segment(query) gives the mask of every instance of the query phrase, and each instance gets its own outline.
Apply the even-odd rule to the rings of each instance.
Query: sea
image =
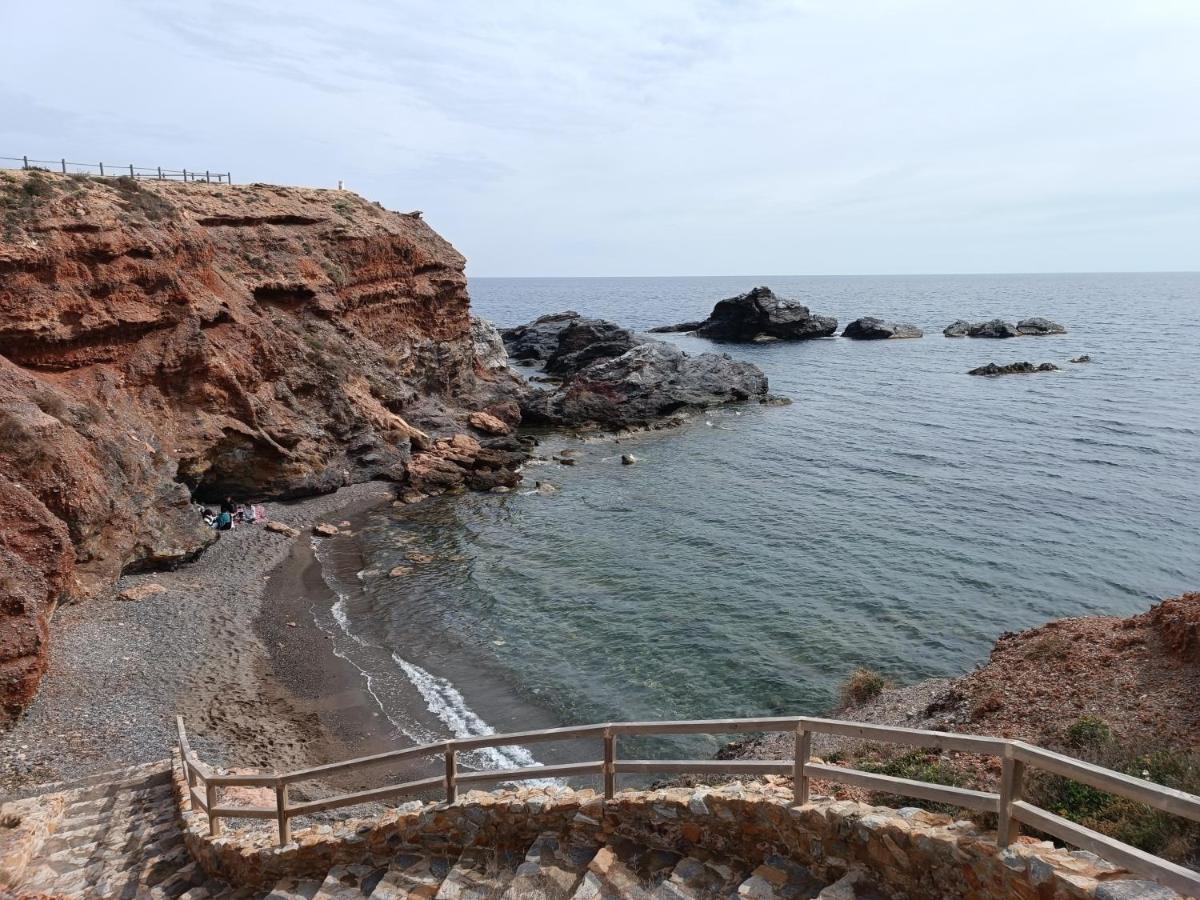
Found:
[[[795,343],[720,345],[688,335],[664,335],[690,353],[721,352],[757,364],[787,405],[741,405],[709,410],[679,428],[619,439],[546,434],[521,488],[506,495],[470,494],[371,512],[352,540],[319,547],[335,603],[313,607],[314,619],[358,670],[378,707],[381,735],[399,745],[458,736],[603,721],[820,714],[830,711],[844,678],[858,666],[873,668],[900,684],[964,673],[985,662],[998,636],[1064,616],[1136,614],[1161,598],[1200,588],[1200,273],[847,277],[475,278],[469,283],[475,313],[505,326],[568,308],[637,329],[705,317],[715,302],[762,284],[844,324],[864,314],[917,324],[923,339],[859,342],[838,337]],[[1065,335],[995,340],[943,337],[950,321],[1045,316],[1068,327]],[[538,745],[483,751],[467,762],[477,768],[508,768],[596,754]],[[1056,363],[1062,371],[991,378],[967,376],[976,365],[1024,361]],[[716,751],[720,739],[674,738],[690,752]],[[562,449],[576,452],[574,467],[552,461]],[[553,494],[532,490],[539,480],[558,488]]]

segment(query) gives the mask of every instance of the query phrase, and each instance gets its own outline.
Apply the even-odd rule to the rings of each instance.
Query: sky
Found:
[[[0,0],[0,155],[231,171],[235,180],[350,188],[397,211],[417,210],[467,256],[472,276],[786,274],[1200,270],[1200,0],[643,0],[492,0],[256,0],[56,0],[52,5]]]

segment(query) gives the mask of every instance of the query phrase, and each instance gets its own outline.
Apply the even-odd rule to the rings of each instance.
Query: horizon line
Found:
[[[980,276],[1035,276],[1058,275],[1200,275],[1200,269],[1160,270],[1130,270],[1025,271],[973,272],[968,271],[904,273],[886,272],[846,274],[842,273],[789,273],[676,274],[573,275],[560,274],[540,275],[501,275],[469,274],[470,279],[502,279],[525,280],[548,279],[609,279],[632,278],[655,279],[704,278],[846,278]]]

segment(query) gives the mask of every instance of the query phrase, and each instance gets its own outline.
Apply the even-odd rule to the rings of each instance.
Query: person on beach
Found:
[[[229,530],[233,528],[233,514],[223,507],[217,519],[217,530]]]
[[[223,501],[220,508],[222,513],[227,513],[231,516],[235,513],[237,506],[231,497],[227,496]]]

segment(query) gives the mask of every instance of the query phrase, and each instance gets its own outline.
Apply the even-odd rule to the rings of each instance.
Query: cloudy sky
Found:
[[[394,210],[418,209],[468,256],[472,275],[822,274],[1200,269],[1200,0],[643,0],[491,0],[187,0],[54,0],[53,5],[0,0],[0,153],[233,171],[235,180],[333,186],[339,181]]]

